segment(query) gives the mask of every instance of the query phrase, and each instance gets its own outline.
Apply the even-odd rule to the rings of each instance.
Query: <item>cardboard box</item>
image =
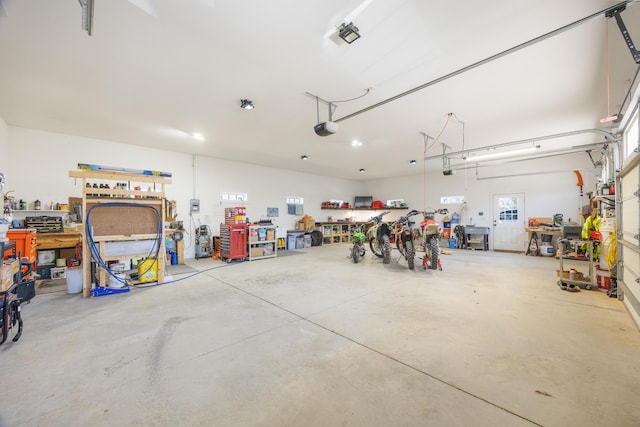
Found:
[[[55,267],[50,269],[50,272],[51,280],[63,279],[67,279],[66,278],[67,267]]]
[[[304,221],[304,230],[314,230],[315,228],[315,220],[308,220]]]
[[[559,277],[561,277],[565,279],[569,279],[570,277],[570,272],[567,270],[562,271],[562,276],[560,270],[556,270],[558,278]],[[574,279],[572,280],[585,280],[584,276],[582,272],[576,271],[574,275]]]
[[[251,247],[250,253],[252,258],[255,257],[260,257],[264,256],[264,249],[262,246],[258,246],[256,247]]]
[[[51,264],[55,263],[56,255],[56,251],[54,250],[40,250],[38,251],[37,262],[39,264]]]
[[[273,230],[267,230],[266,239],[267,240],[275,240],[275,231]]]
[[[19,263],[16,259],[11,261],[5,261],[4,263],[0,268],[0,292],[6,291],[11,287],[14,282],[13,280],[14,276],[19,270]]]

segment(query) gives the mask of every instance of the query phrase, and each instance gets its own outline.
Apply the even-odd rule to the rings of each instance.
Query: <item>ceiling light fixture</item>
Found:
[[[351,22],[347,23],[349,24],[342,23],[338,29],[338,33],[339,37],[349,44],[353,43],[356,39],[360,38],[359,29]]]
[[[308,160],[308,156],[307,155],[303,155],[299,158],[302,160]]]
[[[366,169],[363,168],[359,169],[360,174],[361,173],[364,173],[366,171],[364,170]]]
[[[362,142],[358,140],[353,140],[351,145],[353,146],[351,147],[357,147],[362,146]]]
[[[410,165],[414,165],[418,162],[416,160],[410,160]]]
[[[255,108],[252,102],[253,101],[251,101],[247,99],[242,99],[241,102],[241,108],[247,110],[251,110]]]
[[[194,139],[200,141],[204,141],[204,139],[205,139],[203,135],[199,133],[193,133],[193,135],[192,135]]]

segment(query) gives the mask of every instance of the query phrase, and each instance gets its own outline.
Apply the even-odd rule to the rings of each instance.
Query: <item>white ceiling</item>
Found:
[[[92,36],[81,30],[81,8],[78,0],[2,0],[4,11],[0,8],[0,116],[11,125],[166,149],[350,179],[372,179],[418,173],[425,151],[425,134],[440,137],[435,145],[429,138],[427,156],[440,153],[444,142],[454,151],[464,148],[481,147],[580,129],[611,128],[598,122],[610,112],[617,112],[637,68],[613,19],[609,21],[608,41],[604,15],[590,19],[559,34],[348,119],[344,117],[617,4],[607,0],[492,0],[488,1],[466,0],[304,0],[96,0]],[[340,123],[337,134],[319,138],[313,131],[319,111],[320,121],[327,121],[329,108],[308,93],[330,101],[360,99],[338,103],[332,118]],[[640,42],[640,5],[633,1],[621,15],[632,37]],[[589,134],[543,142],[543,149],[603,141],[602,135]],[[349,45],[335,36],[335,28],[345,20],[354,22],[363,37]],[[239,107],[241,98],[251,99],[257,108],[248,112]],[[610,70],[610,108],[607,104],[607,62]],[[207,139],[198,142],[189,134],[199,132]],[[362,141],[362,147],[351,147],[353,138]],[[428,167],[442,168],[440,159]],[[418,166],[409,166],[410,159],[418,159]]]

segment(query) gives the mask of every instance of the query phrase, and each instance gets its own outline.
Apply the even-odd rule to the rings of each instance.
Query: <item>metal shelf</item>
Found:
[[[275,258],[277,255],[277,240],[275,236],[276,226],[274,225],[256,225],[248,227],[248,235],[249,239],[248,244],[248,255],[249,261],[268,258]],[[267,236],[272,233],[272,239],[268,238],[264,240],[251,240],[254,235],[259,237],[260,229],[264,229]],[[266,254],[264,253],[267,245],[271,245],[271,253]],[[260,251],[263,255],[259,255]]]
[[[559,242],[559,279],[557,283],[563,289],[571,290],[577,286],[589,290],[597,286],[595,274],[595,263],[593,253],[593,241],[589,240],[573,240],[561,239]],[[581,279],[563,277],[564,273],[564,264],[568,262],[572,263],[576,262],[581,264],[588,263],[588,274],[587,278]],[[584,258],[572,256],[565,255],[572,252],[577,254],[579,247],[581,250],[583,246],[586,246],[585,250],[586,254]]]

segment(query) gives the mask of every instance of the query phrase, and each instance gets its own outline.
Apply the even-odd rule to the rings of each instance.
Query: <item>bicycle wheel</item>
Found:
[[[11,313],[12,320],[11,318],[12,327],[15,328],[17,322],[18,329],[16,333],[12,340],[13,342],[17,342],[20,338],[22,333],[23,327],[23,321],[21,317],[21,313],[20,306],[21,302],[17,300],[14,300],[10,302],[11,308]]]
[[[8,305],[7,296],[5,295],[2,299],[2,304],[0,304],[0,344],[4,343],[7,338],[10,325],[9,307]]]

